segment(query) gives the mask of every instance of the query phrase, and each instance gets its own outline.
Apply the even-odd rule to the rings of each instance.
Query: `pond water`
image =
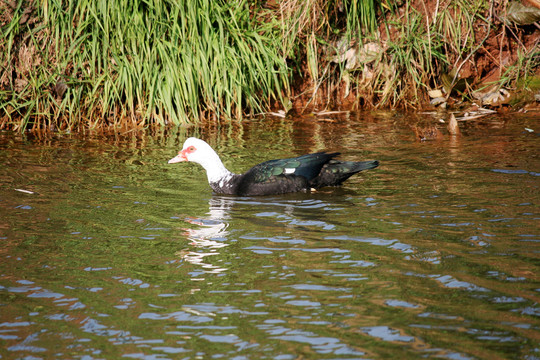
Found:
[[[155,131],[142,134],[23,136],[0,131],[0,358],[13,359],[399,359],[431,358],[454,359],[540,359],[540,199],[539,118],[528,114],[489,117],[461,123],[462,136],[449,136],[441,123],[442,136],[432,141],[418,141],[410,125],[430,121],[433,115],[359,114],[342,117],[245,121],[222,126]],[[316,193],[258,197],[219,196],[211,193],[203,169],[196,164],[167,164],[188,136],[203,137],[219,152],[229,170],[240,172],[261,161],[324,150],[340,151],[342,160],[378,159],[380,167],[351,178],[341,188],[327,188]]]

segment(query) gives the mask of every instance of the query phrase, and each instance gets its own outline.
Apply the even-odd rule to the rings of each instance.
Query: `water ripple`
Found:
[[[360,328],[361,331],[373,337],[381,339],[385,341],[393,342],[397,341],[398,342],[413,342],[417,340],[412,336],[407,335],[403,335],[401,331],[396,329],[393,329],[387,326],[373,326],[371,327],[366,327]]]

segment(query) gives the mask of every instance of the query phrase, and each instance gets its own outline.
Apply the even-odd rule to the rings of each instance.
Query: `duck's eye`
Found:
[[[195,147],[193,146],[189,146],[187,150],[189,151],[187,152],[191,152],[195,151]]]

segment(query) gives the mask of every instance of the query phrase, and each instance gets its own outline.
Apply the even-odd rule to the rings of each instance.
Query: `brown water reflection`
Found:
[[[257,120],[174,130],[154,129],[141,134],[128,133],[43,136],[0,133],[0,355],[5,358],[215,358],[291,359],[298,358],[441,358],[456,359],[539,358],[539,199],[538,118],[526,114],[481,119],[461,124],[461,137],[450,136],[436,115],[422,114],[414,116],[388,112],[320,118]],[[251,198],[213,196],[202,169],[195,164],[167,165],[188,135],[202,137],[218,150],[231,170],[240,172],[263,160],[322,150],[341,151],[344,159],[379,159],[381,167],[350,179],[344,187],[315,193]],[[412,126],[438,126],[442,136],[430,141],[419,141]]]

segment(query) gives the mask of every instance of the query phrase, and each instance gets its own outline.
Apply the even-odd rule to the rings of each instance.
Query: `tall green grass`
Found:
[[[38,21],[20,25],[19,20],[24,10],[21,5],[11,11],[12,18],[8,25],[3,27],[0,40],[1,63],[15,78],[5,78],[1,88],[0,118],[6,124],[12,119],[21,127],[53,125],[58,128],[95,127],[109,124],[135,126],[151,123],[190,123],[202,116],[227,117],[240,117],[245,113],[261,112],[273,101],[281,101],[283,95],[287,96],[289,76],[285,56],[279,51],[282,47],[280,22],[269,17],[258,19],[253,13],[263,13],[263,9],[252,9],[253,5],[250,1],[204,0],[144,0],[128,1],[86,0],[75,2],[44,0],[33,14]],[[22,46],[31,49],[30,59],[23,59]],[[52,90],[56,85],[66,90],[62,97]],[[27,68],[20,65],[25,61],[35,62],[35,66]]]

